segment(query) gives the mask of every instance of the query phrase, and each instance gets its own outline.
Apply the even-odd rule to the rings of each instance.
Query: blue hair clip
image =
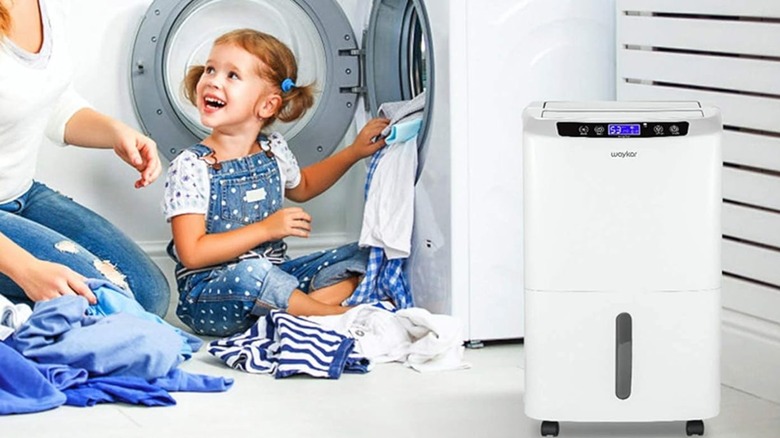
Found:
[[[288,78],[287,78],[282,81],[281,86],[281,90],[285,93],[289,92],[291,89],[295,87],[295,84],[292,79]]]

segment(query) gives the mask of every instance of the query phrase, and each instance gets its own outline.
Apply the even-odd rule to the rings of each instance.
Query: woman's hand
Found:
[[[156,143],[150,138],[123,124],[119,124],[116,130],[116,139],[113,145],[113,148],[117,155],[140,172],[141,176],[135,183],[135,188],[145,187],[152,183],[161,173],[161,165],[157,150]]]
[[[299,207],[282,208],[258,223],[265,228],[270,240],[278,240],[290,236],[308,238],[311,231],[311,216]]]
[[[89,108],[85,108],[76,112],[67,123],[65,128],[64,139],[67,144],[93,148],[113,148],[117,155],[141,173],[140,177],[135,183],[136,188],[144,187],[152,183],[161,173],[161,165],[156,144],[153,140],[119,121]]]
[[[360,159],[370,156],[385,145],[385,139],[379,137],[383,129],[388,126],[390,120],[382,118],[375,118],[368,121],[366,125],[361,129],[351,146],[350,146],[358,157]]]
[[[36,259],[36,260],[25,267],[23,274],[14,279],[32,301],[43,301],[66,295],[80,295],[86,298],[90,304],[96,304],[96,298],[90,288],[86,285],[84,277],[64,265]]]

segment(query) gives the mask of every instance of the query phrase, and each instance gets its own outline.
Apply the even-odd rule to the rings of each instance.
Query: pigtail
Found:
[[[314,84],[302,86],[295,86],[287,92],[282,94],[282,105],[280,110],[277,115],[278,119],[283,122],[290,122],[298,119],[304,115],[308,109],[312,107],[314,103]]]
[[[196,65],[189,68],[182,83],[182,90],[185,97],[193,104],[197,106],[197,98],[196,87],[206,67],[202,65]]]
[[[4,6],[0,3],[0,37],[6,36],[10,33],[11,27],[11,18],[9,10]]]

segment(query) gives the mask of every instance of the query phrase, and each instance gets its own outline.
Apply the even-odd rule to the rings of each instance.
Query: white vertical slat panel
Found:
[[[723,235],[749,241],[755,242],[780,248],[780,214],[773,212],[727,203],[723,203],[722,218]]]
[[[776,210],[780,210],[780,177],[740,169],[730,168],[724,168],[722,176],[723,198],[725,199]],[[780,265],[778,265],[778,270],[780,273]]]
[[[725,130],[724,138],[723,197],[747,205],[736,205],[731,202],[724,202],[722,260],[725,277],[723,283],[723,382],[765,398],[780,401],[780,384],[773,384],[780,361],[780,249],[780,174],[780,75],[774,73],[780,66],[780,0],[617,0],[617,97],[622,100],[695,100],[721,108]],[[751,365],[745,372],[745,360]]]
[[[727,276],[724,276],[722,282],[722,301],[723,307],[771,321],[780,321],[780,288],[770,287],[750,282]]]
[[[756,93],[780,95],[780,62],[775,61],[741,58],[665,52],[644,50],[621,50],[618,54],[621,65],[621,75],[625,78],[642,79],[679,84],[694,84],[695,86]]]
[[[777,36],[777,29],[780,25],[771,23],[689,19],[641,16],[618,16],[617,34],[617,43],[619,48],[625,45],[646,46],[712,52],[742,54],[761,56],[780,56],[780,43]],[[723,38],[724,35],[739,35],[739,38]]]
[[[620,100],[694,100],[719,107],[722,113],[724,124],[753,129],[772,132],[780,132],[780,99],[775,99],[727,93],[722,93],[681,88],[629,83],[619,80],[617,87],[618,96]]]
[[[762,135],[726,130],[723,134],[723,158],[724,162],[738,164],[780,172],[780,137]]]
[[[698,14],[753,17],[775,17],[780,18],[780,2],[772,0],[648,0],[618,0],[617,5],[619,11],[641,11]]]
[[[726,239],[722,241],[723,261],[723,272],[729,273],[748,278],[779,287],[780,283],[780,251],[777,251]]]

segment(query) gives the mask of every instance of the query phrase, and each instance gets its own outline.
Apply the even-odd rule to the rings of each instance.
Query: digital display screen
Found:
[[[608,124],[608,136],[640,136],[640,124]]]

